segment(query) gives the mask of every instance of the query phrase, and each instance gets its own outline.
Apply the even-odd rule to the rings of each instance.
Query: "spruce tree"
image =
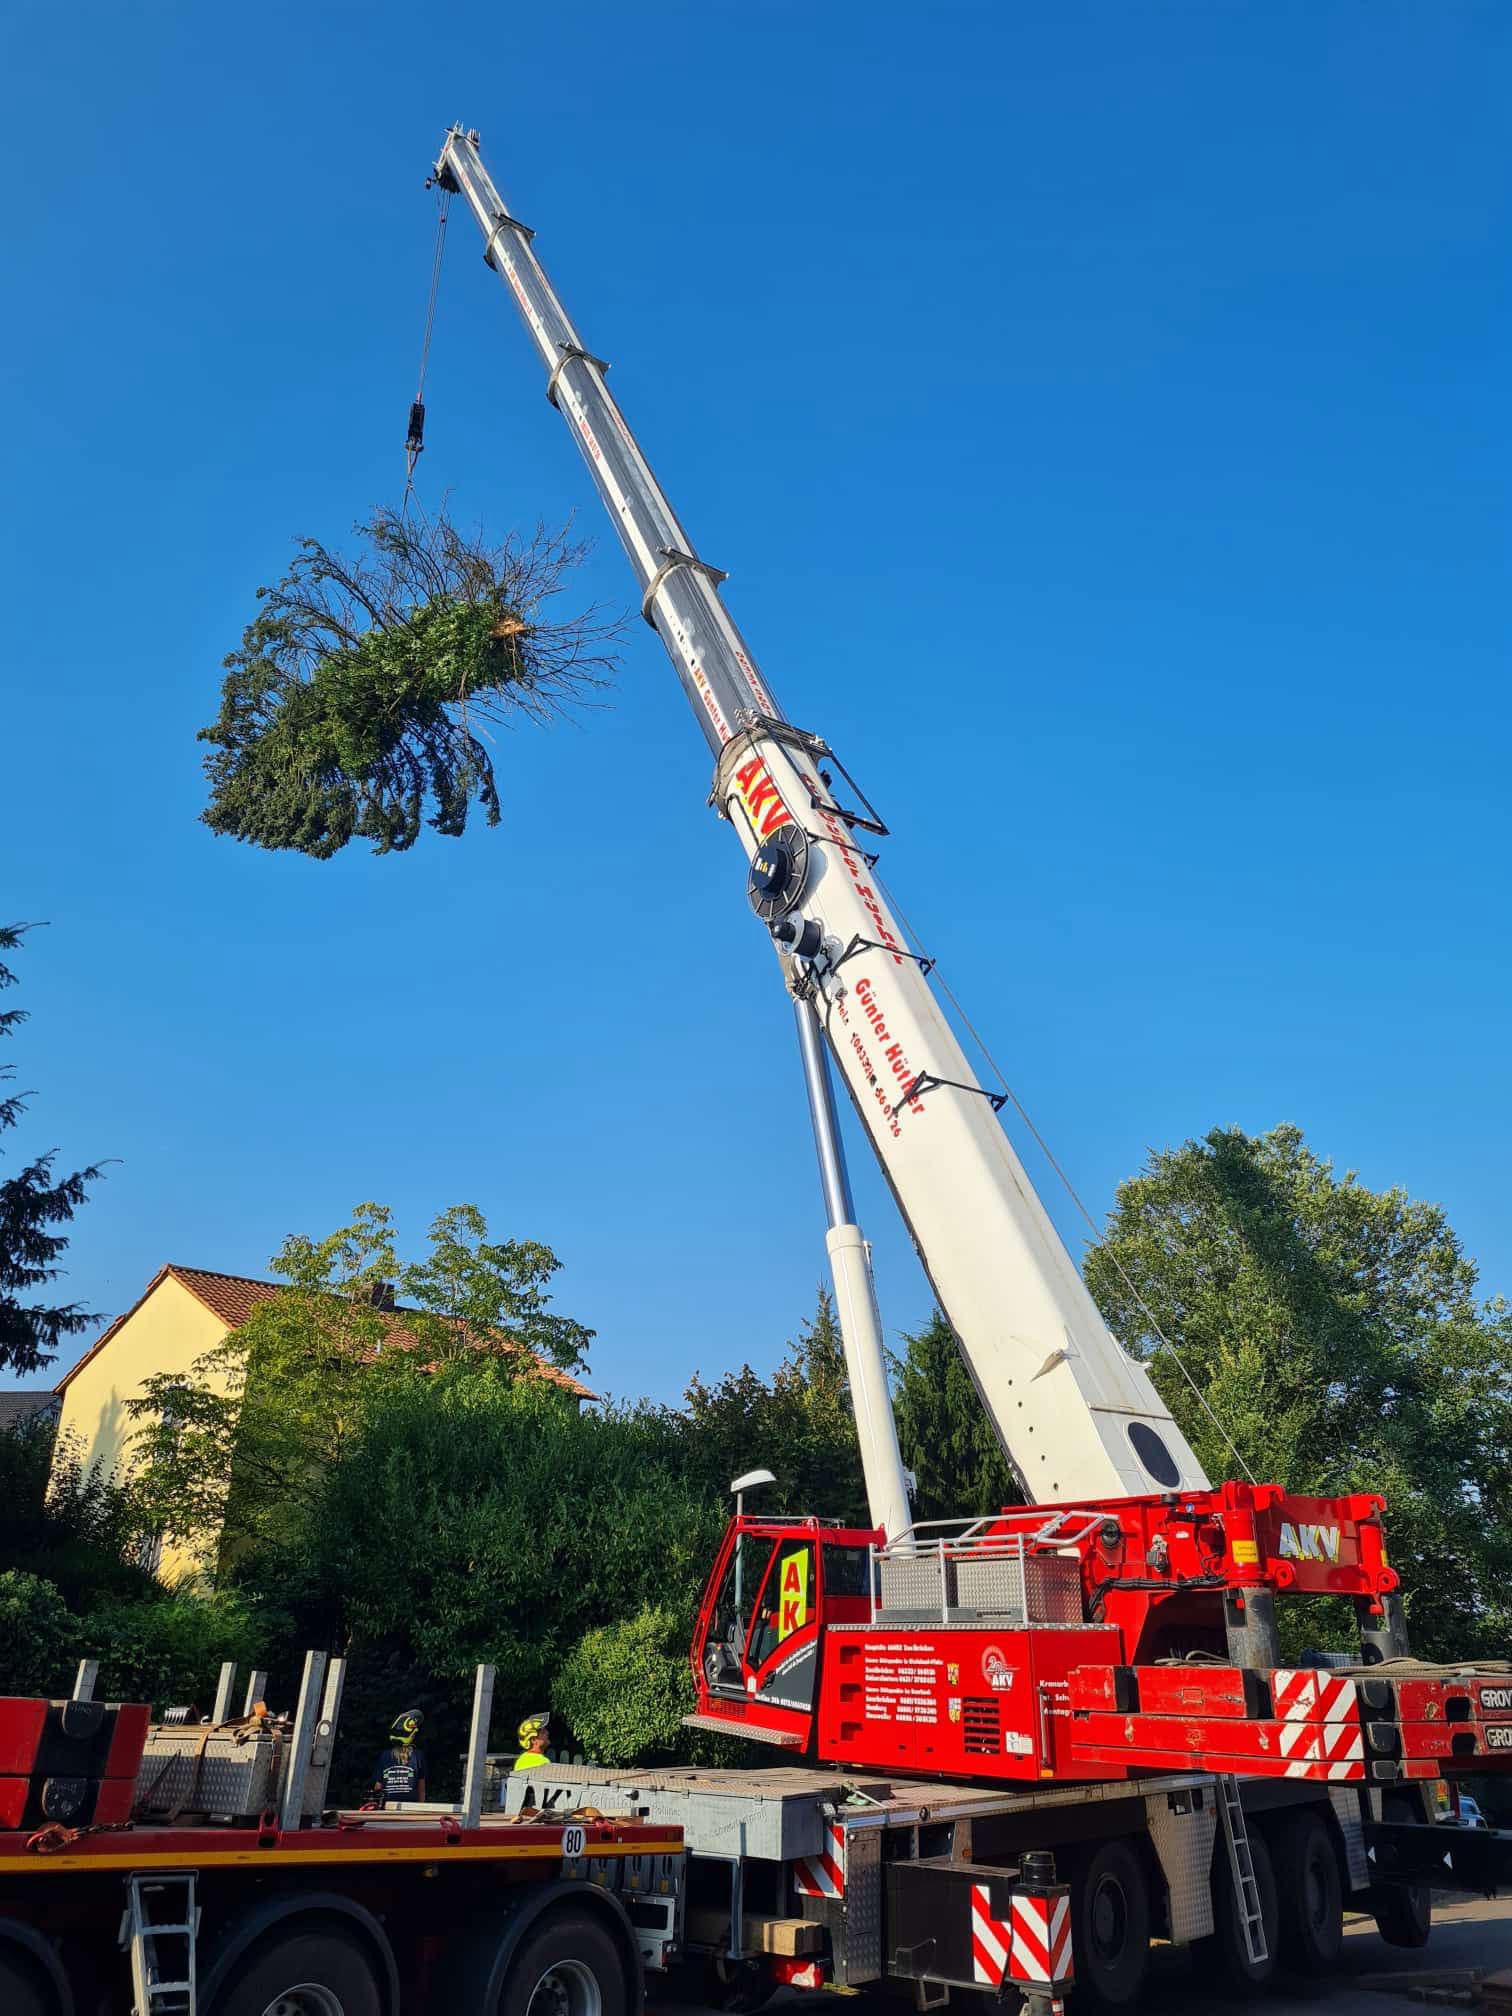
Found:
[[[905,1334],[906,1355],[895,1363],[895,1413],[903,1461],[915,1474],[914,1516],[921,1520],[980,1516],[1022,1501],[1024,1496],[1005,1458],[995,1430],[979,1398],[954,1333],[942,1313],[936,1310],[923,1330]]]
[[[78,1304],[25,1300],[57,1279],[68,1236],[51,1228],[68,1224],[87,1198],[89,1185],[100,1178],[100,1166],[93,1165],[59,1178],[54,1175],[55,1150],[50,1150],[26,1162],[17,1173],[0,1181],[0,1372],[31,1373],[49,1364],[63,1338],[88,1328],[97,1318]],[[28,1092],[0,1091],[0,1135],[17,1127],[32,1095]],[[16,951],[30,925],[0,926],[0,953]],[[26,1018],[26,1011],[12,1008],[0,1012],[0,1036],[12,1035]],[[10,967],[0,962],[0,991],[15,985],[16,975]],[[14,1066],[0,1067],[0,1087],[15,1082]]]

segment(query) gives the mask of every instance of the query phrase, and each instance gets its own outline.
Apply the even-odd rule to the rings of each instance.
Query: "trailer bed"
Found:
[[[722,1856],[745,1855],[778,1862],[811,1856],[823,1850],[828,1817],[843,1809],[848,1827],[904,1827],[1071,1807],[1081,1808],[1160,1793],[1178,1793],[1213,1783],[1206,1773],[1153,1773],[1138,1780],[987,1785],[943,1782],[789,1765],[749,1768],[670,1767],[640,1771],[558,1764],[515,1772],[502,1781],[506,1814],[514,1816],[535,1808],[590,1806],[652,1825],[679,1829],[690,1853]]]

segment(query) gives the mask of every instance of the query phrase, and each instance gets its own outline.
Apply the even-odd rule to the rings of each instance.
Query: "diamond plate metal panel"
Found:
[[[1032,1623],[1081,1625],[1084,1621],[1080,1560],[1053,1556],[1030,1556],[1025,1563],[1027,1578],[1027,1610]]]
[[[1349,1890],[1353,1892],[1369,1886],[1370,1873],[1363,1832],[1361,1804],[1357,1788],[1349,1786],[1329,1787],[1329,1799],[1340,1830],[1345,1851]]]
[[[142,1811],[161,1814],[179,1812],[244,1815],[257,1814],[276,1803],[285,1747],[279,1738],[264,1736],[240,1742],[233,1737],[196,1729],[153,1728],[149,1731],[137,1778],[136,1801]]]
[[[1020,1621],[1025,1619],[1024,1582],[1021,1563],[1017,1556],[986,1556],[977,1558],[963,1557],[956,1565],[956,1587],[960,1608]]]
[[[878,1562],[881,1608],[889,1612],[905,1612],[940,1617],[944,1608],[954,1607],[956,1601],[954,1569],[949,1561],[942,1563],[937,1552],[913,1556],[881,1557]]]
[[[1050,1556],[1029,1556],[1021,1560],[1016,1556],[985,1554],[979,1557],[962,1556],[954,1567],[959,1608],[1015,1621],[1049,1624],[1080,1624],[1083,1620],[1080,1566],[1076,1560]]]
[[[845,1883],[843,1945],[837,1956],[837,1985],[856,1986],[882,1977],[882,1830],[876,1827],[847,1829],[845,1844]]]
[[[508,1775],[500,1786],[506,1811],[523,1811],[527,1800],[543,1807],[554,1791],[563,1811],[579,1804],[593,1804],[610,1813],[631,1813],[657,1824],[681,1826],[690,1851],[725,1857],[749,1857],[780,1862],[815,1855],[826,1843],[824,1804],[844,1798],[844,1780],[798,1767],[749,1772],[673,1767],[641,1773],[612,1771],[594,1766],[550,1765]]]
[[[1198,1790],[1181,1795],[1159,1794],[1145,1798],[1148,1828],[1166,1883],[1169,1902],[1171,1942],[1181,1945],[1209,1936],[1214,1930],[1211,1872],[1218,1814],[1215,1795]]]

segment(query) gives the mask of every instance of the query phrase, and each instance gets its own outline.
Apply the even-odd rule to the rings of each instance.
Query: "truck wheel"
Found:
[[[1387,1881],[1373,1886],[1368,1903],[1380,1935],[1386,1943],[1406,1949],[1421,1949],[1429,1942],[1432,1920],[1432,1893],[1429,1885]],[[1382,1818],[1388,1821],[1419,1822],[1429,1817],[1423,1796],[1414,1789],[1386,1793],[1382,1803]]]
[[[1149,1963],[1150,1907],[1148,1886],[1141,1860],[1125,1841],[1116,1839],[1103,1843],[1072,1876],[1072,1950],[1076,1984],[1075,2007],[1080,2012],[1124,2011],[1139,2000]]]
[[[552,1911],[535,1930],[527,1934],[511,1964],[498,2005],[498,2016],[627,2016],[626,1960],[615,1938],[597,1917],[581,1910]]]
[[[24,1956],[0,1950],[0,2009],[8,2016],[56,2016],[56,2002],[51,1992],[44,1984],[37,1971]]]
[[[1303,1808],[1282,1817],[1269,1835],[1278,1899],[1278,1943],[1281,1955],[1295,1971],[1310,1975],[1329,1970],[1338,1962],[1343,1940],[1343,1889],[1332,1833],[1316,1809]]]
[[[1279,1931],[1277,1887],[1273,1863],[1264,1837],[1257,1829],[1249,1834],[1250,1851],[1260,1902],[1267,1957],[1261,1961],[1251,1961],[1245,1940],[1240,1905],[1230,1870],[1227,1851],[1221,1838],[1216,1845],[1213,1890],[1215,1931],[1211,1938],[1200,1941],[1193,1948],[1200,1968],[1240,1993],[1268,1982],[1275,1972]]]
[[[1387,1944],[1408,1949],[1419,1949],[1427,1945],[1432,1927],[1432,1893],[1428,1884],[1378,1884],[1372,1891],[1370,1907],[1380,1936]]]
[[[214,2016],[381,2016],[382,1996],[373,1967],[361,1944],[337,1931],[308,1928],[274,1936],[253,1950],[215,2004]]]

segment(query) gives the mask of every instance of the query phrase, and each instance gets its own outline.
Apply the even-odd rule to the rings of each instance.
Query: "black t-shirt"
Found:
[[[382,1795],[385,1800],[400,1801],[418,1799],[418,1787],[426,1779],[426,1760],[424,1751],[416,1746],[394,1746],[381,1753],[373,1774],[373,1784],[382,1786]]]

